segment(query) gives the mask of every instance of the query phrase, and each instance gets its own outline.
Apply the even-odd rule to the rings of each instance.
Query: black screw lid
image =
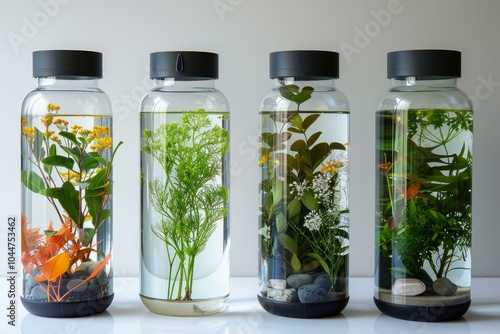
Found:
[[[440,79],[459,78],[461,75],[461,52],[452,50],[407,50],[403,51],[397,51],[388,53],[387,58],[387,78],[403,79],[410,76],[414,76],[420,79]]]
[[[196,80],[203,80],[218,79],[218,54],[214,53],[193,51],[167,51],[163,52],[150,53],[150,79],[173,78],[183,81]]]
[[[33,52],[33,77],[48,77],[52,76],[57,77],[77,77],[102,78],[102,53],[93,51],[71,50],[43,50]]]
[[[339,77],[339,55],[337,52],[312,50],[295,50],[291,51],[284,51],[274,52],[270,54],[270,78],[277,78],[294,77],[298,80],[314,80],[335,79]]]

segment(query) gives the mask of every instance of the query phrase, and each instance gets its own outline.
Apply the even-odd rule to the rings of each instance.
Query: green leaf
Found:
[[[319,267],[321,265],[318,260],[313,260],[315,261],[311,261],[304,264],[301,264],[301,272],[303,273],[307,273],[312,271]]]
[[[299,114],[296,114],[291,120],[291,122],[292,126],[299,130],[303,133],[304,132],[302,118]]]
[[[79,142],[74,134],[69,132],[62,131],[58,133],[60,136],[70,140],[72,142],[76,145],[79,146],[80,144],[80,142]]]
[[[45,184],[43,180],[39,175],[32,171],[22,171],[21,174],[21,178],[22,184],[30,190],[35,193],[39,193],[42,189],[45,189]]]
[[[303,130],[306,131],[320,116],[320,114],[313,114],[308,116],[303,120],[302,127],[303,125]]]
[[[102,222],[112,216],[112,211],[108,209],[104,209],[102,210],[96,225],[99,226]]]
[[[331,143],[330,144],[330,149],[333,150],[346,150],[346,149],[345,145],[342,144],[337,142],[333,142]]]
[[[303,131],[300,130],[293,127],[289,127],[287,130],[290,132],[295,133],[303,134]]]
[[[319,143],[312,148],[311,151],[311,161],[312,169],[314,170],[320,165],[321,165],[330,152],[330,145],[327,145],[329,144],[322,142],[324,143]]]
[[[314,92],[314,88],[310,86],[305,86],[304,88],[303,86],[302,92],[306,93],[310,95]]]
[[[285,142],[293,135],[289,132],[285,131],[280,134],[277,135],[277,142]]]
[[[329,273],[330,272],[328,264],[327,264],[319,254],[315,253],[307,253],[306,255],[319,261],[319,262],[323,268],[325,272]]]
[[[318,140],[322,133],[323,132],[319,131],[311,135],[307,140],[307,147],[309,148]]]
[[[46,237],[50,237],[56,234],[58,232],[55,230],[44,230],[44,233]]]
[[[293,254],[291,260],[290,264],[291,264],[293,271],[294,272],[298,272],[301,268],[301,263],[299,259],[296,254]]]
[[[50,155],[42,160],[42,164],[43,163],[50,166],[63,167],[67,169],[73,169],[74,161],[73,159],[64,156],[56,155]]]
[[[96,158],[89,155],[82,159],[80,163],[80,167],[81,169],[86,171],[87,172],[98,167],[99,166],[99,162]]]
[[[57,148],[55,144],[52,144],[50,147],[49,151],[50,156],[53,156],[57,154]]]
[[[292,238],[286,234],[282,233],[279,236],[279,243],[292,254],[297,254],[298,252],[298,246],[297,241]]]
[[[305,141],[301,139],[298,139],[300,140],[296,140],[290,147],[290,150],[297,152],[301,152],[305,150],[307,150],[307,146]]]
[[[84,246],[88,246],[91,243],[96,231],[96,229],[90,228],[84,228],[84,232],[83,243]]]
[[[79,209],[80,204],[79,199],[79,193],[74,187],[71,182],[67,181],[59,188],[48,188],[40,190],[40,194],[57,199],[70,218],[77,224],[79,225],[83,222],[80,222]]]
[[[280,233],[281,233],[286,229],[287,225],[285,217],[283,214],[284,213],[279,213],[276,217],[276,224],[277,232]]]
[[[299,105],[306,101],[310,99],[312,94],[314,90],[312,87],[308,86],[307,86],[303,88],[302,91],[295,94],[292,99],[295,102]]]
[[[74,161],[80,161],[82,154],[80,147],[74,146],[76,147],[69,148],[64,146],[60,146],[62,149],[72,157],[73,157]]]
[[[86,189],[84,197],[90,214],[95,225],[99,225],[102,220],[100,216],[103,207],[104,197],[109,191],[109,182],[106,175],[107,169],[102,169],[93,177],[89,180],[89,184]]]
[[[301,209],[301,203],[299,199],[298,198],[294,198],[291,202],[288,203],[287,208],[287,214],[289,219],[293,218],[295,216],[300,213]]]
[[[266,144],[270,147],[273,147],[275,142],[274,139],[274,135],[273,133],[265,132],[263,133],[262,133],[260,137],[260,141]]]
[[[35,127],[34,142],[33,141],[34,149],[34,154],[37,161],[39,161],[44,158],[45,154],[45,150],[43,146],[44,138],[44,136],[39,129]]]
[[[273,204],[276,205],[282,200],[283,194],[283,186],[282,182],[277,181],[272,190],[273,196]]]
[[[295,85],[284,85],[279,87],[279,91],[281,96],[288,100],[293,101],[294,95],[299,91],[299,87]]]
[[[300,200],[306,207],[308,209],[312,211],[314,211],[318,209],[319,205],[318,200],[315,198],[310,190],[305,190]]]

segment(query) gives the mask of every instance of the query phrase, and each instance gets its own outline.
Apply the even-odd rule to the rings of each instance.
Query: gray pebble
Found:
[[[325,273],[319,276],[314,280],[314,284],[320,285],[321,286],[327,290],[330,290],[332,286],[332,284],[329,275]]]
[[[90,261],[86,262],[83,262],[78,268],[79,271],[85,271],[90,274],[91,273],[93,272],[98,265],[98,262]]]
[[[47,294],[45,290],[40,286],[39,285],[34,287],[33,288],[31,291],[31,296],[33,299],[40,300],[47,300]]]
[[[444,277],[442,277],[433,282],[433,290],[438,294],[442,296],[451,296],[455,294],[457,290],[457,285],[451,282],[448,278]]]
[[[414,278],[401,278],[396,280],[392,287],[392,292],[394,295],[409,296],[415,296],[421,294],[425,292],[426,288],[425,284],[419,280]]]
[[[301,303],[323,303],[327,301],[328,295],[328,290],[323,287],[323,286],[315,284],[309,284],[300,287],[298,291],[298,297]]]
[[[297,297],[297,293],[295,289],[278,289],[268,288],[267,291],[267,298],[279,301],[289,302],[293,302],[295,301]]]
[[[314,281],[313,277],[307,274],[294,274],[289,276],[288,276],[286,280],[289,287],[297,289],[304,285],[308,284],[312,284]]]
[[[34,287],[38,285],[38,283],[35,278],[31,275],[28,274],[27,277],[28,275],[27,281],[27,285],[31,287]]]
[[[96,278],[97,278],[98,284],[101,286],[107,285],[108,283],[108,277],[105,271],[106,270],[101,270],[98,274]]]
[[[80,284],[85,281],[81,279],[72,279],[70,280],[69,280],[66,286],[66,287],[68,291],[77,292],[82,292],[86,290],[88,285],[87,282]],[[82,284],[79,286],[77,285]],[[76,289],[74,288],[77,287]]]

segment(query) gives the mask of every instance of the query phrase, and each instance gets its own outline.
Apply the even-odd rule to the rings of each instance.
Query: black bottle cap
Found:
[[[441,50],[426,49],[422,50],[408,50],[391,52],[387,54],[387,78],[403,79],[412,76],[417,77],[417,79],[442,79],[459,78],[461,75],[461,52],[452,50]]]
[[[33,77],[77,77],[98,78],[102,78],[102,53],[93,51],[73,50],[43,50],[33,52]]]
[[[274,52],[270,54],[270,78],[277,78],[294,77],[298,80],[316,80],[335,79],[339,77],[339,55],[337,52],[312,50],[294,50],[290,51],[284,51]]]
[[[182,81],[218,79],[218,54],[214,53],[193,51],[166,51],[162,52],[150,53],[150,79],[174,78]]]

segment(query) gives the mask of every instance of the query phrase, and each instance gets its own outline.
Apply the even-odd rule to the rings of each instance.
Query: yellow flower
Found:
[[[108,149],[111,148],[112,143],[112,139],[108,137],[105,137],[101,138],[96,138],[97,144],[95,145],[90,146],[91,149],[95,151],[100,151],[104,149]]]
[[[110,128],[106,126],[94,126],[92,131],[96,134],[101,134],[105,136],[109,136],[110,134]]]
[[[26,138],[30,139],[34,138],[35,130],[35,128],[33,127],[24,126],[23,129],[23,134],[24,136],[25,134]]]
[[[265,155],[261,156],[261,157],[259,161],[259,165],[263,165],[267,163],[268,160],[267,156],[263,156]]]
[[[278,165],[279,164],[279,160],[277,159],[275,159],[273,163],[275,164],[273,165]]]
[[[84,129],[80,131],[79,134],[81,136],[85,138],[87,138],[91,133],[91,131],[86,129]]]
[[[59,118],[59,119],[54,120],[53,123],[60,131],[66,131],[67,129],[68,121]]]
[[[43,116],[41,122],[42,120],[42,124],[46,127],[48,127],[52,124],[53,118],[53,116],[51,115],[45,115],[47,116]]]
[[[58,136],[54,135],[51,137],[50,138],[51,140],[59,144],[61,144],[61,141]]]
[[[47,131],[42,131],[42,134],[47,137],[51,137],[55,132],[56,131],[49,130]]]
[[[73,171],[69,170],[66,172],[59,171],[59,175],[65,180],[67,181],[71,181],[71,183],[75,185],[76,183],[80,181],[80,175]]]
[[[71,133],[75,134],[74,135],[78,134],[78,133],[82,128],[82,126],[75,124],[71,126]]]
[[[57,112],[60,108],[61,107],[55,104],[49,103],[47,106],[47,110],[50,112]]]
[[[322,173],[333,172],[337,172],[338,169],[335,167],[335,163],[332,161],[328,161],[326,167],[324,164],[322,167],[321,171]]]

